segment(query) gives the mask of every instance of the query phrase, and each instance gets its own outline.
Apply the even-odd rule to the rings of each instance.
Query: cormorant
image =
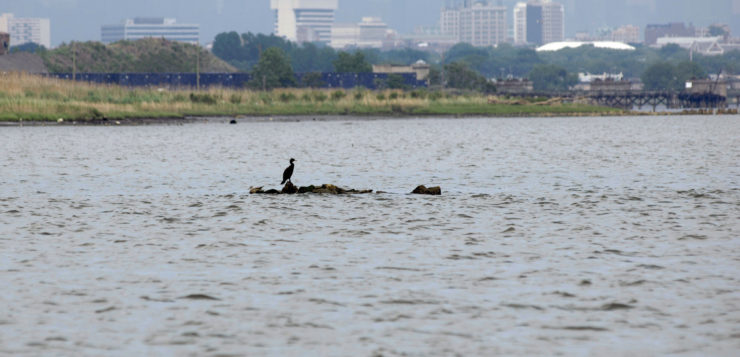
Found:
[[[294,170],[294,163],[295,159],[291,158],[290,161],[290,167],[286,168],[283,174],[283,180],[280,185],[282,185],[286,183],[286,181],[290,181],[291,178]]]

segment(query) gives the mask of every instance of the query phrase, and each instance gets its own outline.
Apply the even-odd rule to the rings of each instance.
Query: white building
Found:
[[[43,46],[47,48],[51,48],[50,21],[48,18],[15,18],[13,14],[5,13],[0,16],[0,32],[6,32],[10,34],[10,40],[11,46],[15,46],[27,43],[35,43]]]
[[[175,19],[167,18],[135,18],[124,20],[121,24],[113,25],[105,25],[101,27],[101,41],[107,44],[123,40],[137,40],[147,38],[164,38],[169,40],[195,44],[199,44],[199,25],[195,24],[178,24]]]
[[[443,8],[441,12],[440,21],[440,25],[441,33],[446,36],[450,36],[459,42],[460,38],[460,13],[459,8]]]
[[[505,42],[508,33],[506,19],[506,7],[491,4],[491,2],[479,2],[465,1],[464,5],[456,7],[446,7],[441,10],[440,25],[443,34],[449,36],[456,38],[458,42],[464,42],[478,47],[493,46]]]
[[[636,26],[632,25],[626,25],[618,28],[612,31],[611,36],[612,41],[628,43],[640,43],[640,28]]]
[[[527,4],[523,2],[520,2],[515,5],[513,13],[514,23],[513,22],[514,38],[514,43],[520,45],[527,44],[527,37],[526,14]]]
[[[536,44],[540,45],[554,42],[563,41],[565,36],[564,25],[564,8],[562,4],[548,0],[534,0],[525,3],[523,2],[517,3],[514,9],[514,39],[516,44]]]
[[[305,42],[322,42],[328,44],[331,42],[332,30],[336,11],[338,7],[338,0],[270,0],[271,9],[275,11],[275,26],[274,33],[291,41],[300,43]]]
[[[339,49],[348,47],[367,48],[382,48],[388,41],[392,37],[394,32],[379,18],[373,17],[363,17],[361,22],[356,24],[336,24],[332,26],[331,39],[331,47]]]

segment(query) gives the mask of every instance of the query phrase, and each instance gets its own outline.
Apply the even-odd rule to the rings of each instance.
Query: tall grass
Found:
[[[267,92],[214,88],[197,92],[186,89],[133,89],[110,85],[90,84],[17,73],[0,73],[0,120],[8,121],[27,120],[84,120],[130,118],[179,118],[187,116],[264,115],[479,115],[487,116],[595,113],[615,113],[620,111],[614,109],[572,104],[539,105],[535,103],[493,104],[489,97],[479,94],[453,95],[422,90],[409,92],[388,90],[375,92],[362,89],[345,91],[341,90],[285,89]]]

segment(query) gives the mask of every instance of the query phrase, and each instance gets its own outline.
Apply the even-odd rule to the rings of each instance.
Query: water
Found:
[[[0,127],[0,355],[97,355],[318,355],[343,356],[398,355],[734,355],[740,347],[740,122],[737,117],[642,117],[634,118],[367,120],[363,121],[243,122],[232,127],[223,120],[177,126],[81,127]],[[331,183],[350,188],[383,190],[388,193],[356,196],[249,196],[249,186],[277,187],[290,156],[297,159],[294,182],[300,185]],[[442,197],[407,195],[418,184],[443,186]]]

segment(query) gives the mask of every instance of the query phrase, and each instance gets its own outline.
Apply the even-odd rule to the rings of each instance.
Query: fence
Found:
[[[202,73],[198,75],[194,73],[78,73],[74,76],[71,72],[46,74],[47,77],[104,84],[112,84],[131,87],[196,87],[199,83],[202,88],[217,86],[231,88],[246,88],[252,79],[252,75],[245,73]],[[389,74],[379,73],[342,73],[326,72],[310,79],[311,87],[324,88],[340,88],[349,89],[357,87],[362,87],[370,89],[375,89],[387,87],[389,78]],[[414,73],[397,74],[403,79],[403,85],[409,89],[423,88],[427,87],[427,81],[417,80]],[[295,74],[297,86],[301,86],[310,78],[308,73]]]

